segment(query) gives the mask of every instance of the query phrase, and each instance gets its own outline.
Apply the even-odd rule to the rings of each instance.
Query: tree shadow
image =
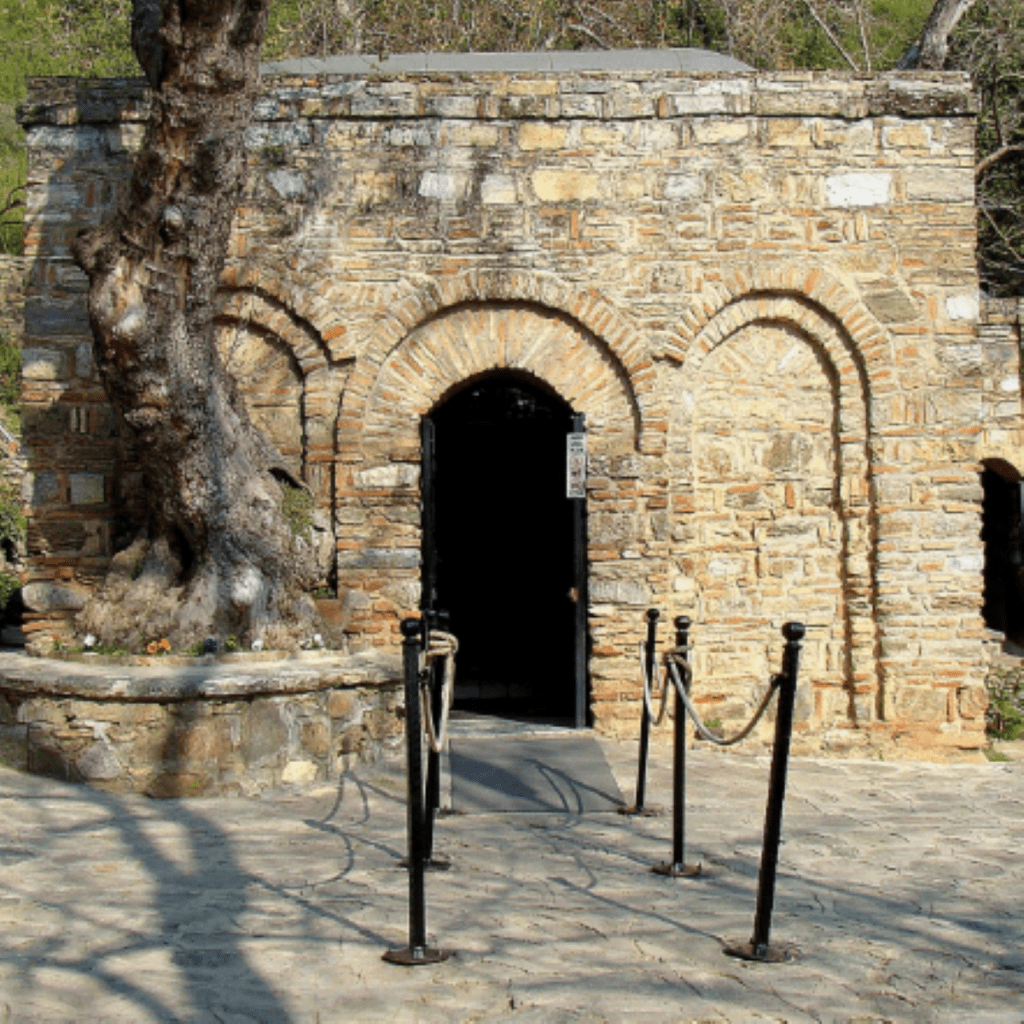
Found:
[[[0,903],[27,905],[26,929],[0,939],[0,963],[19,991],[3,993],[10,1008],[26,1013],[40,998],[51,1013],[55,998],[70,1019],[84,1010],[74,1002],[84,992],[99,993],[105,1007],[109,1000],[142,1019],[169,1023],[223,1018],[224,1013],[260,1021],[286,1022],[293,1019],[285,989],[256,969],[245,945],[254,941],[337,944],[319,925],[328,922],[327,933],[348,932],[370,945],[385,949],[387,938],[339,911],[334,902],[311,899],[310,888],[345,880],[357,862],[352,831],[370,820],[369,795],[350,776],[341,781],[333,807],[322,820],[285,818],[286,828],[301,839],[325,833],[337,841],[337,851],[315,882],[293,885],[272,870],[247,868],[243,842],[251,827],[236,828],[219,820],[227,801],[148,801],[40,779],[0,775],[0,806],[5,805],[5,840],[0,847]],[[353,790],[363,809],[349,828],[332,825],[330,820]],[[268,896],[273,902],[270,928],[261,917],[245,921]],[[381,841],[370,846],[392,862],[398,850]],[[231,800],[241,810],[259,810],[257,802]],[[114,883],[105,897],[96,890],[113,876]]]

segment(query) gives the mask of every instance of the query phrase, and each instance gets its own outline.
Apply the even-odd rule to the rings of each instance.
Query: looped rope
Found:
[[[450,710],[453,700],[455,673],[455,656],[458,650],[458,642],[455,635],[437,630],[430,630],[427,650],[421,654],[421,685],[420,689],[423,712],[423,717],[427,724],[428,742],[433,753],[441,753],[446,745]],[[442,656],[445,660],[441,704],[441,717],[440,728],[436,725],[431,704],[428,667],[433,660]]]
[[[656,715],[653,710],[652,701],[653,692],[652,681],[648,674],[645,653],[646,646],[642,641],[639,646],[639,657],[641,676],[643,684],[643,698],[651,725],[656,728],[661,725],[666,715],[670,690],[667,671],[663,681],[660,693],[661,706],[659,711]],[[690,668],[687,664],[687,673]]]
[[[699,716],[680,677],[679,666],[684,667],[689,683],[690,667],[681,657],[680,648],[666,654],[666,662],[677,692],[683,704],[693,721],[698,731],[706,740],[723,747],[734,745],[744,739],[754,728],[765,712],[781,681],[781,676],[772,676],[770,687],[750,721],[739,733],[729,738],[718,737],[708,730]]]

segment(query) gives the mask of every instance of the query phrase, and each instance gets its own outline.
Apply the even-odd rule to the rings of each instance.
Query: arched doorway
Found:
[[[1024,544],[1022,482],[1015,468],[1002,460],[990,460],[985,463],[981,476],[983,495],[981,535],[985,551],[983,604],[982,613],[986,626],[1005,634],[1007,639],[1017,644],[1024,643],[1024,592],[1022,576],[1022,548]]]
[[[566,435],[581,427],[581,420],[564,400],[525,374],[504,371],[489,374],[471,381],[436,407],[423,421],[423,607],[447,610],[460,643],[456,708],[535,719],[562,719],[585,725],[585,628],[583,500],[566,498]]]

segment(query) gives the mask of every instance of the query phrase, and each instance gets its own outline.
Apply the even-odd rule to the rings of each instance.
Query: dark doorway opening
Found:
[[[987,466],[981,476],[983,491],[982,524],[982,538],[984,545],[984,588],[982,613],[986,626],[1004,633],[1008,640],[1019,645],[1024,643],[1024,597],[1022,593],[1022,543],[1024,539],[1022,528],[1022,484],[1015,470],[1008,465],[1000,464],[1001,473]]]
[[[524,376],[502,371],[473,381],[441,404],[424,422],[424,604],[448,612],[460,646],[457,662],[456,709],[534,719],[572,720],[577,702],[576,644],[577,618],[573,595],[575,560],[582,539],[566,489],[566,436],[573,428],[573,411],[561,398]]]

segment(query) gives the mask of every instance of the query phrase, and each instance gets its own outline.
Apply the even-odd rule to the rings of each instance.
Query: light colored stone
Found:
[[[851,208],[887,205],[891,197],[892,175],[888,172],[841,172],[825,176],[825,195],[826,205],[841,208]]]
[[[507,205],[517,203],[518,197],[515,178],[509,174],[494,173],[486,176],[481,182],[481,202],[486,205]]]
[[[600,193],[599,179],[596,174],[571,170],[548,169],[535,171],[531,177],[533,188],[538,199],[545,202],[558,202],[583,201],[596,198]]]
[[[318,768],[315,762],[294,760],[288,762],[282,770],[281,781],[287,785],[308,785],[316,780],[318,773]]]
[[[420,177],[419,194],[424,197],[450,201],[454,201],[464,197],[467,189],[468,179],[466,175],[458,172],[438,171],[427,171]]]

